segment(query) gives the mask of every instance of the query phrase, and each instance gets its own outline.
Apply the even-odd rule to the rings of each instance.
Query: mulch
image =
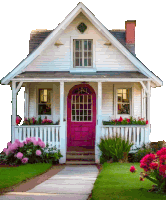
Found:
[[[32,189],[33,188],[37,185],[47,180],[59,172],[63,169],[65,168],[66,164],[56,164],[58,165],[53,165],[52,167],[42,174],[26,180],[19,183],[10,187],[6,188],[0,189],[0,195],[3,195],[8,192],[25,192]],[[99,174],[102,169],[102,165],[100,164],[98,164],[96,165],[99,171]],[[3,165],[1,163],[0,167],[17,167],[19,166]],[[88,200],[90,200],[90,199],[92,195],[90,194],[88,198]]]

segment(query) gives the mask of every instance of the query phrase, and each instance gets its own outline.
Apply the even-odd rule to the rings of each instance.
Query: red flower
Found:
[[[147,119],[146,122],[147,125],[149,123]]]
[[[158,168],[158,163],[153,163],[153,161],[150,165],[150,168],[154,170]]]
[[[132,172],[136,172],[136,168],[133,166],[131,166],[130,171],[130,172],[134,173]]]
[[[118,121],[121,122],[123,121],[123,117],[122,119],[121,115]]]
[[[129,123],[130,121],[131,120],[127,118],[127,122]]]
[[[141,177],[140,176],[140,181],[144,181],[145,180]]]

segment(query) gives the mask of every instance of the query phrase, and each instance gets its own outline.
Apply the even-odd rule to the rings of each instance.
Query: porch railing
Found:
[[[119,136],[125,139],[125,140],[129,140],[129,142],[133,142],[135,144],[131,147],[131,151],[136,149],[137,148],[141,147],[143,144],[143,143],[145,144],[149,142],[149,138],[150,128],[148,125],[128,125],[103,125],[101,128],[101,137],[118,136]]]
[[[24,125],[20,126],[15,126],[15,139],[20,139],[18,140],[22,142],[28,137],[34,137],[38,140],[39,137],[44,143],[49,145],[49,147],[52,147],[56,145],[56,148],[59,149],[60,149],[60,125],[31,125],[27,126]]]

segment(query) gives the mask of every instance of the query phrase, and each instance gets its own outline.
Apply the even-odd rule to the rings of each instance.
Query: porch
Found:
[[[26,138],[27,137],[35,137],[36,139],[40,138],[44,143],[49,145],[49,147],[54,147],[56,144],[56,148],[60,150],[60,151],[64,153],[63,157],[64,156],[68,153],[66,152],[75,151],[83,151],[96,152],[96,150],[98,150],[96,144],[94,148],[87,148],[85,147],[81,149],[80,147],[76,148],[69,148],[64,151],[64,146],[67,146],[67,135],[66,131],[67,129],[66,122],[63,122],[63,130],[65,133],[66,137],[64,140],[61,135],[62,130],[60,125],[37,125],[23,126],[25,125],[19,126],[15,126],[14,139],[19,139],[19,141],[23,142]],[[150,127],[147,125],[115,125],[117,126],[111,125],[102,125],[99,129],[99,134],[100,132],[99,138],[103,137],[116,136],[120,136],[126,140],[129,140],[129,142],[133,142],[133,145],[131,149],[131,152],[145,144],[149,142]],[[95,159],[97,163],[98,155],[95,155]]]
[[[117,134],[134,143],[132,150],[140,146],[144,143],[149,142],[150,126],[150,81],[146,78],[111,78],[95,77],[86,78],[87,74],[84,78],[56,78],[58,77],[50,78],[43,77],[37,78],[32,77],[28,78],[19,76],[12,80],[12,131],[12,143],[18,138],[21,142],[27,137],[32,137],[41,138],[46,144],[48,143],[50,147],[55,146],[60,150],[63,156],[60,161],[62,163],[66,163],[66,155],[68,146],[69,130],[70,126],[73,118],[75,120],[74,124],[80,124],[86,121],[83,126],[79,125],[81,133],[92,131],[94,135],[92,143],[95,151],[95,163],[99,162],[99,158],[100,152],[97,145],[99,143],[102,136],[109,136]],[[24,126],[26,125],[16,126],[16,117],[17,113],[16,108],[16,102],[17,94],[21,86],[25,86],[25,112],[24,117],[38,117],[38,90],[41,88],[51,88],[52,94],[51,100],[52,102],[51,107],[52,111],[48,118],[52,119],[55,123],[59,117],[59,125],[32,125]],[[128,104],[130,114],[124,115],[122,117],[127,117],[131,116],[144,118],[149,121],[149,125],[112,125],[106,126],[102,124],[102,120],[108,120],[110,115],[112,119],[118,118],[121,114],[117,114],[117,95],[116,91],[120,88],[131,88],[131,99]],[[72,109],[68,109],[75,99],[71,95],[79,95],[75,93],[71,93],[69,104],[67,99],[71,89],[81,85],[89,85],[89,88],[93,88],[95,96],[91,98],[90,104],[93,105],[93,108],[89,118],[85,116],[84,121],[80,113],[79,116],[79,122],[71,115]],[[91,126],[87,130],[83,129],[89,121],[93,121],[94,130],[90,130]],[[139,102],[136,98],[139,93]],[[81,106],[81,102],[77,103]],[[51,87],[47,84],[52,84]],[[31,99],[32,95],[34,99]],[[87,143],[89,141],[85,139]],[[94,102],[96,102],[95,107]],[[88,108],[87,111],[91,109]],[[83,82],[80,81],[87,81]]]

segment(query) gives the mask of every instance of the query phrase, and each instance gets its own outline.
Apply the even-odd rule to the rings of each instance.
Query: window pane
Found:
[[[91,50],[91,41],[88,41],[88,50]]]
[[[125,90],[123,90],[123,100],[121,101],[128,103],[129,103],[129,89]]]
[[[118,102],[122,102],[122,94],[118,94]]]
[[[87,52],[84,52],[84,57],[87,57]]]
[[[130,114],[130,105],[128,104],[118,104],[118,114]]]
[[[80,59],[80,66],[82,66],[82,59]]]
[[[83,115],[83,110],[80,110],[80,115]]]
[[[88,57],[91,57],[92,53],[91,55],[91,52],[88,52]]]
[[[118,93],[122,93],[122,89],[118,89],[118,91],[117,89]]]
[[[87,121],[87,116],[84,116],[84,121]]]
[[[84,50],[87,50],[87,41],[84,41]]]
[[[88,116],[88,121],[91,121],[91,116]]]
[[[87,102],[87,95],[85,95],[84,98],[84,102]]]
[[[72,109],[75,109],[75,104],[72,104]]]
[[[76,59],[76,66],[79,66],[79,59]]]
[[[51,103],[51,90],[47,90],[47,103]]]
[[[79,58],[77,57],[79,57],[79,52],[75,52],[75,57]]]
[[[49,104],[42,104],[44,105],[39,105],[38,110],[38,114],[41,115],[51,115],[51,105]]]
[[[75,116],[74,117],[73,115],[72,120],[75,121]]]
[[[87,59],[84,59],[84,66],[87,66]]]
[[[91,66],[91,59],[88,59],[88,66]]]
[[[76,40],[76,50],[79,50],[79,42],[80,41]]]

